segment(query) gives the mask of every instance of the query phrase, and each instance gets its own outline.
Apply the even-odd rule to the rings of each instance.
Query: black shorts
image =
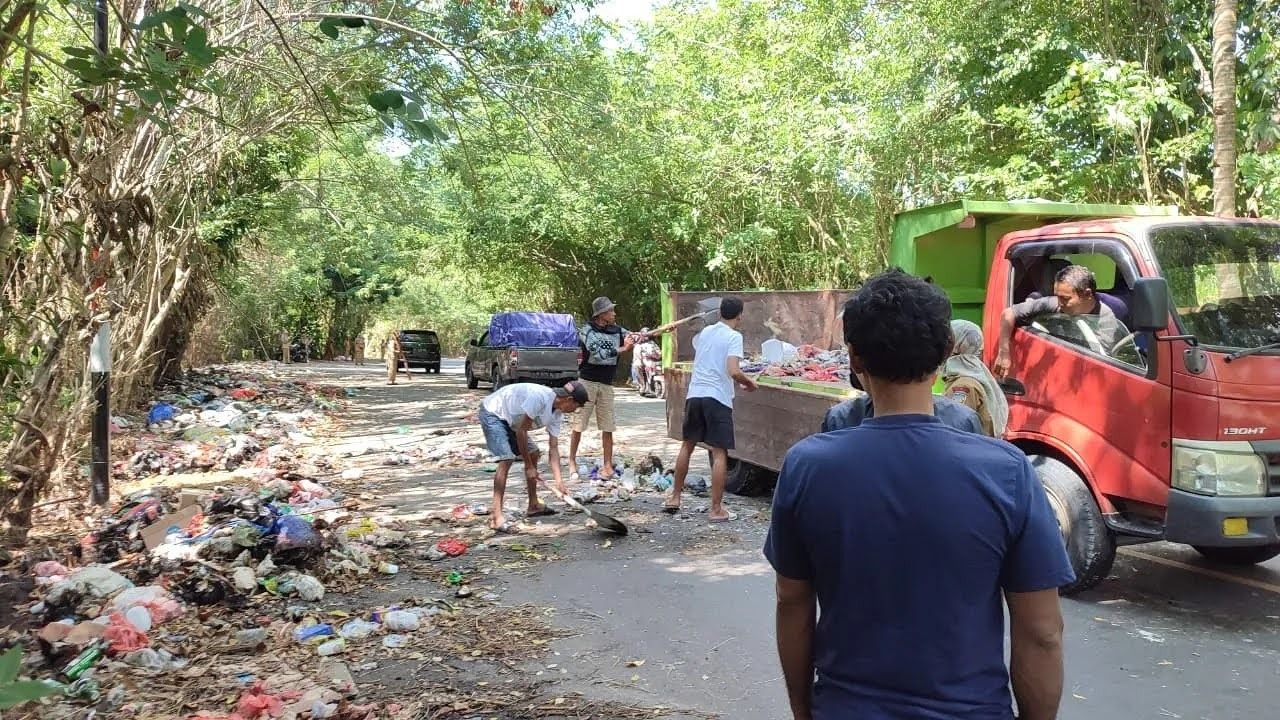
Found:
[[[731,450],[735,448],[732,409],[714,399],[706,397],[697,397],[686,400],[682,436],[683,440],[701,443],[714,448]]]

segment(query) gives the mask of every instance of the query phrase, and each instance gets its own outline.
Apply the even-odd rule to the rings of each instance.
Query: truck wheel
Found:
[[[730,457],[728,463],[725,491],[738,495],[749,497],[764,495],[770,491],[776,483],[776,474],[766,469],[753,464]]]
[[[1270,545],[1219,547],[1193,546],[1195,550],[1208,560],[1216,563],[1241,566],[1259,564],[1280,555],[1280,544],[1270,544]]]
[[[1077,580],[1059,589],[1062,594],[1069,595],[1094,587],[1107,577],[1111,570],[1116,555],[1116,537],[1106,525],[1103,516],[1086,483],[1072,468],[1057,459],[1046,456],[1029,456],[1030,460],[1044,487],[1058,523]]]
[[[466,388],[473,390],[478,388],[478,381],[474,375],[471,365],[468,362],[464,367],[464,373],[466,381]]]

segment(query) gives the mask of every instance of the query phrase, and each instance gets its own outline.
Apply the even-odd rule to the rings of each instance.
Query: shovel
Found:
[[[707,319],[719,313],[722,297],[709,297],[698,302],[699,313],[660,326],[649,331],[648,335],[652,336],[662,334],[700,318]]]
[[[575,509],[579,510],[596,522],[597,526],[607,531],[624,536],[628,534],[628,529],[625,524],[613,517],[589,509],[567,494],[563,494],[551,485],[544,482],[544,486],[559,499]]]

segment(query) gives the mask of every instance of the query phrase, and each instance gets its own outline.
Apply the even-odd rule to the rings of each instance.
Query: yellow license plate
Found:
[[[1249,531],[1247,518],[1227,518],[1223,520],[1223,535],[1227,537],[1231,537],[1247,535]]]

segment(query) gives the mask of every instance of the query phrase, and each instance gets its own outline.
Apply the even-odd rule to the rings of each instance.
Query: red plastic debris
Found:
[[[441,551],[452,557],[457,557],[466,553],[468,546],[464,541],[454,538],[448,538],[437,543],[437,548]]]
[[[270,717],[279,717],[283,712],[283,704],[279,696],[266,692],[264,681],[258,681],[248,688],[238,701],[236,708],[238,714],[247,720],[254,720],[265,713]]]
[[[256,399],[260,395],[256,390],[241,388],[237,388],[231,392],[231,396],[234,400],[243,401],[251,401]]]
[[[112,612],[109,617],[110,622],[103,634],[103,638],[110,643],[109,648],[110,652],[117,655],[135,651],[148,647],[150,643],[148,636],[128,622],[123,612]]]

